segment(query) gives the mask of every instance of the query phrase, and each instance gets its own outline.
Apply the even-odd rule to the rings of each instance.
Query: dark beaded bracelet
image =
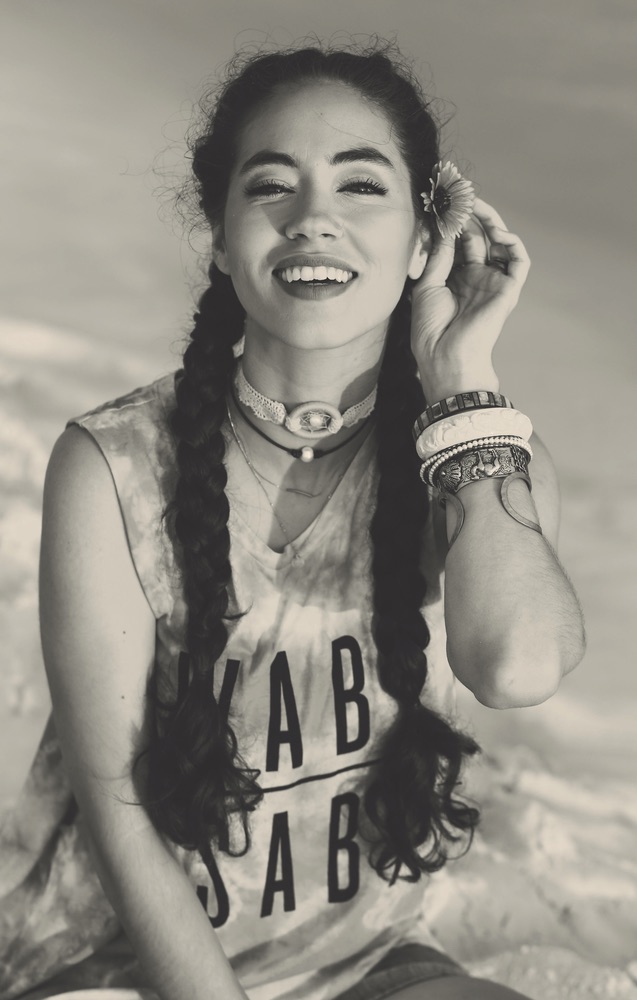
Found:
[[[415,442],[428,425],[459,412],[468,411],[485,408],[502,407],[513,408],[513,403],[501,393],[485,390],[476,390],[455,394],[428,406],[416,420],[412,431]]]

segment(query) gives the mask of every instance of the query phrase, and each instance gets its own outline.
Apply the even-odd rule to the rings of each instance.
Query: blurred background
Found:
[[[461,711],[487,749],[525,745],[539,754],[549,770],[566,778],[595,777],[630,788],[637,763],[635,712],[636,524],[637,467],[632,433],[635,409],[635,205],[637,12],[633,0],[324,0],[240,0],[2,0],[0,40],[2,224],[0,228],[0,704],[0,805],[14,797],[24,777],[49,709],[39,649],[36,596],[41,494],[47,457],[67,418],[175,368],[199,284],[201,264],[167,199],[185,170],[183,135],[205,81],[243,44],[288,43],[312,31],[325,40],[341,33],[394,35],[405,54],[414,59],[427,88],[453,111],[443,146],[525,241],[534,263],[526,290],[497,351],[503,390],[526,412],[553,453],[564,497],[560,554],[586,609],[589,645],[585,661],[550,702],[532,709],[495,713],[461,695]]]

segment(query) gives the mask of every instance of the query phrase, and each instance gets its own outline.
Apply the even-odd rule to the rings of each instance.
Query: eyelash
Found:
[[[370,188],[372,192],[376,194],[387,194],[387,188],[378,182],[370,178],[362,180],[349,181],[346,187],[354,186]]]
[[[245,192],[248,196],[257,196],[274,197],[279,194],[289,192],[290,189],[280,182],[273,180],[265,180],[246,187]],[[370,177],[363,180],[355,180],[349,181],[343,186],[342,190],[346,190],[353,187],[359,188],[367,188],[362,193],[359,189],[357,193],[385,195],[388,189]]]

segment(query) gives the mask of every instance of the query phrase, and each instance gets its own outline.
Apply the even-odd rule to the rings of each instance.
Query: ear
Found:
[[[214,227],[212,233],[212,257],[214,262],[222,273],[229,275],[230,271],[224,237],[221,227]]]
[[[408,267],[408,277],[416,280],[420,278],[424,270],[431,248],[432,239],[428,227],[422,226],[417,234],[415,246]]]

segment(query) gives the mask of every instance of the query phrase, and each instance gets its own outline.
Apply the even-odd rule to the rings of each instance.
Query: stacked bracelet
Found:
[[[528,440],[533,432],[531,421],[526,415],[513,408],[504,408],[496,410],[484,408],[467,413],[460,413],[430,424],[419,436],[416,442],[416,450],[421,459],[426,460],[450,448],[471,440],[496,436],[511,436]]]
[[[486,479],[500,480],[500,500],[507,513],[521,524],[542,534],[542,528],[538,521],[517,510],[509,497],[509,485],[519,479],[525,482],[530,491],[532,487],[528,472],[528,464],[533,455],[529,442],[533,427],[528,417],[515,408],[503,394],[482,390],[456,394],[433,404],[416,420],[413,430],[417,453],[423,461],[420,470],[420,479],[434,489],[438,501],[443,507],[448,503],[455,509],[456,521],[448,546],[452,546],[460,534],[465,518],[464,506],[458,494],[466,485]]]
[[[529,456],[527,450],[517,444],[508,446],[482,447],[462,454],[443,462],[434,475],[434,485],[442,494],[455,494],[466,485],[485,479],[504,479],[516,472],[528,475]]]
[[[414,440],[416,440],[429,425],[459,412],[487,408],[513,408],[513,403],[500,393],[484,390],[476,390],[454,394],[427,407],[415,422],[413,429]]]
[[[522,437],[502,435],[476,439],[464,442],[454,447],[433,455],[422,464],[420,470],[420,479],[432,487],[434,485],[433,476],[437,470],[445,463],[456,456],[469,452],[475,452],[479,450],[510,445],[523,450],[531,458],[533,453],[529,444]]]

